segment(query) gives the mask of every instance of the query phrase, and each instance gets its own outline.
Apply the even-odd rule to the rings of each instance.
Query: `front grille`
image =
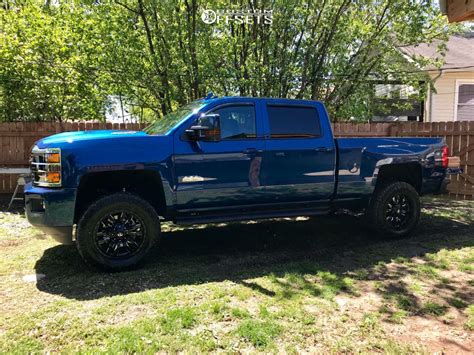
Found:
[[[48,157],[53,154],[60,154],[60,148],[54,148],[40,149],[35,146],[32,151],[31,155],[30,164],[30,168],[32,175],[32,180],[34,185],[39,186],[50,187],[61,186],[61,161],[59,158],[59,163],[52,163],[48,162]],[[54,182],[48,181],[48,174],[53,172],[59,173],[60,178],[58,182]]]

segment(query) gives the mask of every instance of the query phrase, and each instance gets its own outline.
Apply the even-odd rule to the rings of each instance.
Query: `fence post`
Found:
[[[388,136],[390,136],[394,137],[398,136],[399,130],[399,125],[397,124],[393,124],[389,126],[388,132]]]

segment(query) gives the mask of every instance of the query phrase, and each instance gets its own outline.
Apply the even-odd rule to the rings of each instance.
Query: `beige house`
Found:
[[[430,90],[424,102],[424,116],[423,120],[426,122],[449,121],[474,121],[474,35],[469,36],[451,36],[447,44],[447,51],[444,60],[444,65],[440,68],[431,67],[427,68],[428,73],[434,82],[435,90]],[[429,58],[437,58],[440,56],[436,50],[436,43],[431,44],[421,44],[417,46],[410,47],[406,47],[402,50],[406,55],[413,56],[421,56]]]

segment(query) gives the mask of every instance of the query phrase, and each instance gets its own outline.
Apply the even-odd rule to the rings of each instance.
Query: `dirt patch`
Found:
[[[474,347],[474,339],[472,333],[459,327],[454,328],[453,326],[444,324],[438,320],[430,318],[418,317],[411,317],[410,320],[403,325],[385,325],[386,331],[397,339],[407,342],[415,342],[423,344],[428,350],[431,353],[462,354],[472,354]]]
[[[15,247],[21,245],[23,241],[19,239],[15,240],[0,240],[0,248]]]

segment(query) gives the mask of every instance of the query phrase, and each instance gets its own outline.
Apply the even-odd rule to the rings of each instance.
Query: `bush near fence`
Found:
[[[462,122],[435,122],[431,123],[409,122],[385,123],[333,123],[333,129],[336,137],[443,137],[446,141],[450,149],[451,155],[460,156],[464,174],[453,177],[448,189],[451,196],[460,199],[474,199],[474,122],[464,121]],[[95,130],[104,129],[135,130],[141,129],[145,125],[135,124],[119,124],[88,122],[46,123],[48,122],[28,123],[0,123],[0,167],[27,167],[31,149],[35,141],[43,137],[62,132],[69,131]],[[11,193],[15,187],[17,175],[11,174],[5,175],[0,173],[0,193]]]

